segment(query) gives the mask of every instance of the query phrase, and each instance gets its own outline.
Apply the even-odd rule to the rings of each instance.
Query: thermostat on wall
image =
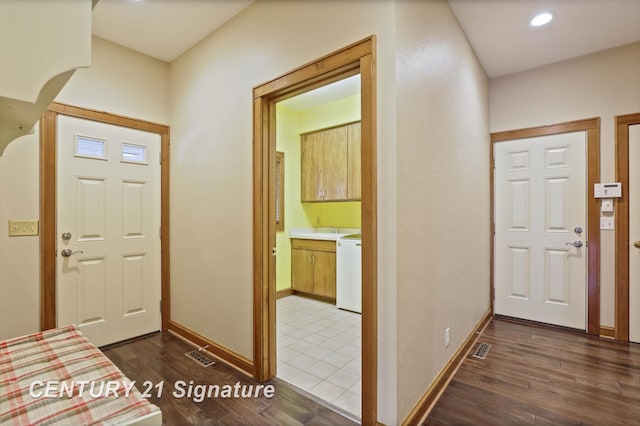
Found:
[[[594,189],[594,198],[616,198],[622,196],[622,189],[620,181],[615,183],[599,183],[595,184]]]

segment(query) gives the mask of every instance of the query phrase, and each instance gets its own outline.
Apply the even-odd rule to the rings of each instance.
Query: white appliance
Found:
[[[336,254],[336,269],[337,273],[336,290],[336,304],[338,308],[361,313],[362,287],[362,275],[361,234],[353,234],[342,237],[337,241]]]

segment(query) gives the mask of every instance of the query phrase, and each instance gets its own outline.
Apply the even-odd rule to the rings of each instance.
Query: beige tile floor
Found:
[[[339,309],[334,305],[294,295],[277,300],[276,312],[277,350],[277,377],[302,389],[307,392],[356,416],[361,417],[361,315]]]

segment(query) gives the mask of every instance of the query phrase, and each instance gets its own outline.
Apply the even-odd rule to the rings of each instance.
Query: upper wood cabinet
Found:
[[[360,122],[349,124],[304,134],[301,135],[301,201],[306,202],[361,200],[360,181]]]

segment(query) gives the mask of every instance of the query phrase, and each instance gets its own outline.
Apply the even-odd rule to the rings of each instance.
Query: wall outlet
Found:
[[[445,330],[444,334],[445,342],[445,347],[448,347],[450,342],[450,327],[447,327]]]
[[[614,228],[614,217],[612,216],[607,216],[605,217],[601,217],[600,220],[600,229],[603,230],[613,230]]]

